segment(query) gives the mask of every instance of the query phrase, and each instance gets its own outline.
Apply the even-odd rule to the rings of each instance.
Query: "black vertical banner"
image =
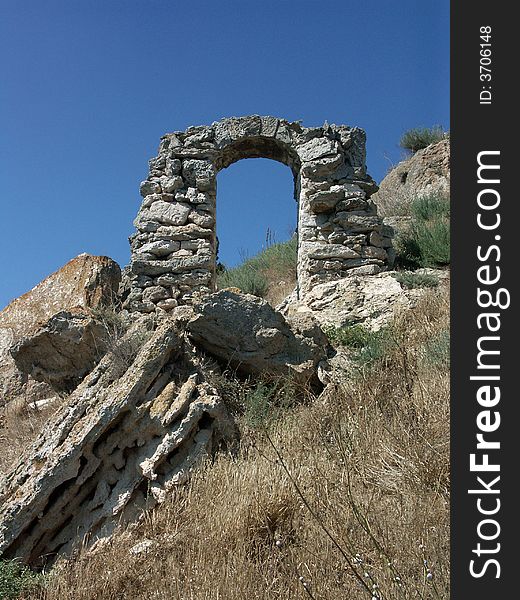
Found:
[[[516,313],[518,304],[513,284],[518,272],[520,232],[518,211],[520,192],[513,192],[513,181],[520,177],[520,152],[511,148],[517,145],[518,120],[513,111],[514,93],[512,81],[516,80],[519,33],[513,11],[515,3],[454,0],[451,4],[451,119],[452,289],[452,407],[451,420],[452,442],[452,530],[451,534],[452,596],[454,600],[507,598],[518,596],[517,578],[520,573],[517,545],[520,498],[517,461],[520,445],[517,410],[520,400],[515,378],[520,376],[520,323]]]

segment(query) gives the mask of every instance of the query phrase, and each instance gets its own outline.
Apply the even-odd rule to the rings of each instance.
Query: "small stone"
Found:
[[[144,553],[148,553],[155,545],[153,541],[148,539],[144,539],[132,547],[129,552],[133,555],[139,555]]]
[[[174,252],[180,248],[180,243],[170,240],[158,240],[145,244],[136,251],[139,253],[150,253],[154,255],[159,257],[168,255]]]
[[[170,297],[170,291],[164,287],[158,286],[153,286],[144,289],[143,294],[143,302],[151,302],[156,303],[161,300],[164,300]]]
[[[153,194],[160,194],[162,190],[159,182],[146,180],[140,183],[140,194],[144,197]]]
[[[169,299],[161,300],[157,303],[157,307],[163,310],[168,311],[173,309],[177,307],[178,303],[176,299],[172,298],[167,298]]]
[[[183,186],[183,181],[182,177],[178,176],[169,177],[165,176],[160,178],[160,182],[163,192],[167,193],[171,193],[179,189]]]
[[[191,209],[188,205],[181,203],[170,203],[162,201],[158,201],[153,203],[149,209],[150,219],[170,225],[184,225],[187,221]]]
[[[201,227],[208,228],[213,226],[215,222],[215,218],[210,214],[192,211],[189,216],[189,221],[192,222]]]

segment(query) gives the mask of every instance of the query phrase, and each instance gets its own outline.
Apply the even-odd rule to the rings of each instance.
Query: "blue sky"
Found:
[[[333,123],[361,126],[367,132],[368,172],[379,182],[390,166],[400,161],[399,137],[409,127],[439,125],[449,128],[449,0],[357,0],[221,0],[44,0],[0,0],[0,226],[0,308],[81,252],[110,256],[123,266],[129,262],[128,236],[140,202],[138,184],[147,174],[147,160],[155,155],[161,134],[227,117],[250,114],[270,114],[312,126]],[[268,227],[279,241],[287,237],[296,220],[290,169],[271,160],[242,160],[219,174],[217,205],[221,260],[230,265],[262,248]]]

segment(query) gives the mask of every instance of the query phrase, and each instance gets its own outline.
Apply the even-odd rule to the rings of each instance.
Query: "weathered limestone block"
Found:
[[[275,136],[279,123],[279,119],[270,116],[261,117],[261,135],[264,136],[271,137]]]
[[[323,191],[319,191],[309,197],[309,207],[312,212],[316,213],[327,212],[335,208],[339,201],[345,197],[345,191],[343,187],[338,185],[334,185],[329,188],[329,190]]]
[[[132,261],[132,268],[134,273],[146,274],[150,276],[154,276],[169,273],[180,273],[186,271],[205,269],[210,269],[212,262],[212,256],[207,254],[195,254],[197,255],[179,256],[162,260],[151,260],[141,259],[137,254]]]
[[[337,155],[339,148],[337,142],[324,137],[319,138],[314,138],[298,147],[298,153],[303,162],[308,162],[329,156]]]
[[[448,195],[450,188],[450,142],[448,138],[418,151],[411,157],[401,162],[387,174],[381,183],[379,190],[372,198],[377,205],[381,215],[397,217],[410,214],[410,205],[413,199],[419,196],[429,194],[437,194]]]
[[[110,341],[104,324],[84,309],[73,309],[69,311],[60,311],[35,332],[23,338],[9,350],[19,371],[32,377],[34,380],[47,383],[57,392],[71,392],[93,368],[105,352]]]
[[[143,330],[138,327],[121,344],[108,354],[72,395],[69,402],[58,412],[12,472],[0,482],[0,557],[9,558],[18,557],[32,566],[51,564],[58,555],[68,554],[79,543],[92,543],[111,534],[117,525],[138,519],[144,509],[164,500],[171,488],[186,480],[191,470],[201,459],[214,451],[220,443],[232,441],[236,433],[217,392],[207,383],[203,368],[196,361],[183,336],[183,329],[189,316],[182,312],[164,322],[144,345],[138,335]],[[140,348],[136,358],[125,355],[125,345]]]
[[[144,213],[142,218],[159,222],[168,225],[180,226],[186,223],[191,209],[189,205],[181,203],[173,203],[165,202],[161,200],[153,203],[150,207],[147,212],[142,211]]]
[[[192,210],[190,213],[188,218],[190,222],[192,222],[199,226],[199,227],[208,228],[212,227],[215,223],[215,217],[211,214],[200,211]]]
[[[189,185],[204,191],[212,189],[215,184],[216,172],[214,167],[211,162],[200,160],[193,159],[183,161],[182,166],[182,174],[184,179]]]
[[[173,159],[167,158],[165,162],[165,176],[171,177],[175,175],[178,175],[181,171],[182,166],[182,162],[178,159]]]
[[[188,323],[188,331],[192,340],[199,346],[217,358],[245,373],[268,374],[272,376],[290,376],[299,384],[315,383],[317,364],[327,358],[328,342],[326,336],[310,323],[306,323],[306,329],[314,331],[311,336],[303,335],[299,329],[292,326],[264,300],[248,294],[238,294],[225,289],[208,297],[201,305],[196,307],[196,316]]]
[[[168,238],[168,239],[180,241],[187,241],[196,240],[204,238],[210,238],[214,235],[212,231],[198,226],[192,223],[187,223],[186,225],[174,227],[161,226],[156,230],[155,235],[150,237],[150,239]]]
[[[360,253],[348,246],[345,246],[341,244],[321,244],[302,242],[302,246],[310,258],[323,259],[353,259],[360,258]]]
[[[138,248],[136,251],[140,254],[143,253],[147,253],[152,254],[158,257],[166,256],[180,249],[180,243],[172,240],[165,239],[163,240],[151,241]]]
[[[159,285],[157,286],[152,286],[148,287],[143,291],[142,298],[143,302],[148,303],[156,303],[162,300],[169,299],[171,296],[171,290],[165,287]]]
[[[56,392],[47,384],[37,382],[19,370],[8,350],[23,338],[31,335],[44,323],[56,313],[70,310],[76,307],[85,308],[94,308],[110,304],[116,299],[121,278],[120,267],[108,257],[100,257],[82,254],[45,279],[30,291],[12,302],[0,312],[0,407],[11,401],[22,397],[32,401],[53,396]]]
[[[184,184],[183,178],[179,176],[175,176],[169,177],[165,175],[160,178],[160,184],[163,192],[169,194],[181,188]]]
[[[143,197],[145,197],[149,195],[160,194],[162,190],[159,182],[155,181],[146,180],[140,183],[140,192]]]
[[[342,226],[349,233],[359,233],[363,232],[368,233],[372,231],[381,231],[382,226],[382,222],[379,217],[373,216],[355,215],[350,212],[341,212],[336,214],[335,218],[333,220],[334,223]]]

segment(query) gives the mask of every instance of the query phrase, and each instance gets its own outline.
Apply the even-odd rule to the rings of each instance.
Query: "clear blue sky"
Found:
[[[111,256],[123,266],[129,262],[128,236],[140,202],[138,184],[147,174],[147,160],[156,154],[161,134],[235,115],[268,114],[294,120],[301,119],[306,126],[334,123],[360,126],[366,130],[369,173],[378,181],[402,157],[397,141],[407,128],[439,124],[449,129],[449,0],[315,0],[123,0],[0,0],[0,308],[81,252]],[[217,204],[221,259],[230,266],[261,248],[268,226],[279,240],[287,238],[296,218],[290,169],[270,160],[242,160],[219,174]]]

